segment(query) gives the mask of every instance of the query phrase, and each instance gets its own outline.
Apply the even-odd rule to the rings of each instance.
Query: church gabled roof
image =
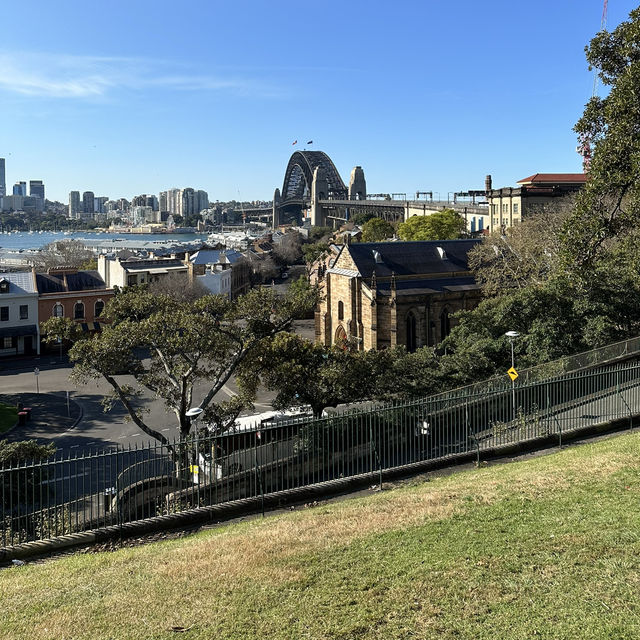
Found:
[[[469,239],[465,240],[429,241],[361,243],[357,243],[345,246],[343,250],[348,250],[362,278],[370,278],[375,271],[377,277],[390,276],[393,272],[398,276],[413,276],[429,274],[446,274],[456,272],[469,271],[468,260],[468,252],[482,240],[479,239]]]

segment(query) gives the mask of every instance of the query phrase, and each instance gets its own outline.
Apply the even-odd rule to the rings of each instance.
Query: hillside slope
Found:
[[[355,638],[516,638],[617,638],[640,638],[640,434],[629,434],[508,465],[482,468],[361,498],[221,528],[177,540],[107,553],[73,555],[41,564],[0,571],[0,638],[171,638],[184,629],[184,638],[350,639]]]

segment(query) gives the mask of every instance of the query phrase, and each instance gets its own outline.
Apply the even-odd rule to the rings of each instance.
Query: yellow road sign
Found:
[[[507,372],[510,377],[512,381],[514,381],[518,378],[518,374],[514,367],[511,367]]]

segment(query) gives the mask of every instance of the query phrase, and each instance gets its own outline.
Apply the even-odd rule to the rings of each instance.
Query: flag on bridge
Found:
[[[295,140],[292,144],[292,146],[297,144],[297,140]]]
[[[308,145],[313,144],[313,140],[311,140],[306,143]]]

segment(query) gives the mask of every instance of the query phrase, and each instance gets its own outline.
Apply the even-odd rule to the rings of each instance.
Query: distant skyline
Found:
[[[0,157],[5,157],[7,191],[18,180],[43,179],[48,199],[66,202],[72,189],[117,198],[181,187],[207,190],[211,200],[268,200],[281,185],[289,155],[308,141],[331,157],[346,182],[353,165],[363,166],[369,191],[410,193],[432,190],[446,199],[447,192],[483,188],[485,174],[492,174],[494,187],[509,186],[536,172],[580,172],[581,166],[572,129],[591,94],[594,79],[584,58],[584,48],[599,29],[603,0],[538,1],[535,5],[504,0],[442,2],[400,0],[394,4],[366,1],[312,3],[204,0],[91,3],[69,0],[60,3],[26,0],[19,7],[26,29],[5,28],[0,46]],[[608,25],[610,29],[626,19],[638,2],[610,0]]]

